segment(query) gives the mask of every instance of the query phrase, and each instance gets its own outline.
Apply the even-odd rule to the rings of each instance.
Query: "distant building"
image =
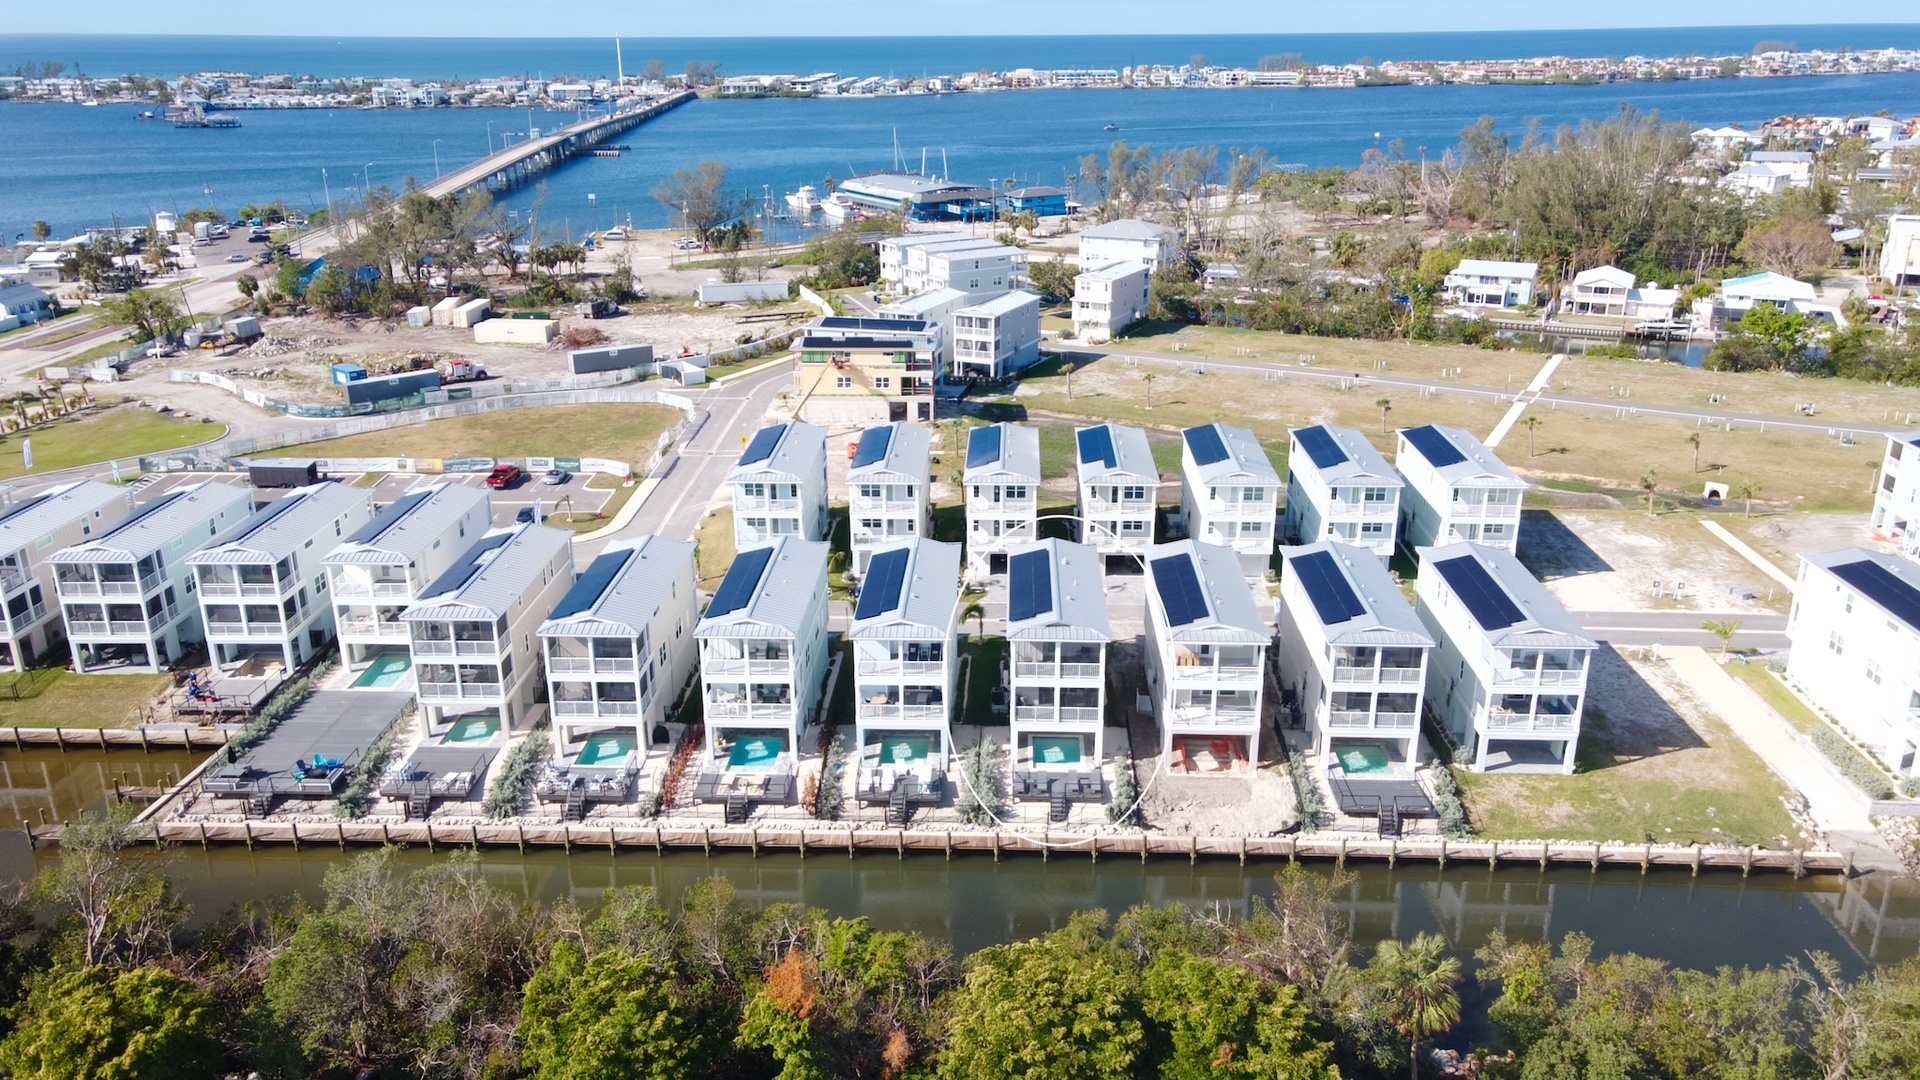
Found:
[[[1005,569],[1006,553],[1012,545],[1036,540],[1038,491],[1041,481],[1039,434],[1035,428],[1002,423],[970,428],[963,481],[966,503],[966,577],[976,582]]]
[[[1358,546],[1375,553],[1385,562],[1393,552],[1403,480],[1359,430],[1323,424],[1291,431],[1283,533],[1290,543],[1309,544],[1324,540]]]
[[[1875,490],[1870,527],[1875,536],[1897,544],[1908,558],[1920,563],[1920,436],[1889,433],[1887,447]]]
[[[1093,546],[1102,556],[1125,555],[1143,556],[1153,543],[1158,499],[1159,473],[1144,431],[1137,427],[1111,423],[1076,429],[1078,534],[1081,542]]]
[[[924,789],[945,771],[952,747],[951,724],[957,686],[961,545],[914,538],[877,548],[857,599],[849,634],[853,655],[855,740],[859,788],[891,792],[895,778],[912,777]]]
[[[1005,380],[1040,360],[1040,297],[1031,291],[1017,290],[954,310],[949,317],[951,327],[948,354],[951,375],[958,380]]]
[[[1753,307],[1763,304],[1797,314],[1811,314],[1824,311],[1830,319],[1838,314],[1833,309],[1817,304],[1815,287],[1808,283],[1770,271],[1723,280],[1713,300],[1701,302],[1709,307],[1712,321],[1717,324],[1738,322]]]
[[[827,660],[827,544],[788,538],[739,552],[711,599],[694,633],[699,642],[705,737],[704,766],[758,773],[791,771],[799,753],[801,734],[816,713]]]
[[[864,577],[872,554],[878,547],[926,535],[930,519],[931,436],[928,429],[901,422],[864,429],[853,444],[846,480],[848,490],[851,557],[848,573],[857,578]]]
[[[1062,189],[1044,186],[1029,186],[1010,190],[1005,197],[1005,204],[1008,211],[1013,214],[1030,211],[1040,217],[1061,216],[1069,212],[1067,193]]]
[[[1443,293],[1448,303],[1468,307],[1502,308],[1533,305],[1537,297],[1538,264],[1529,262],[1465,259],[1443,279]]]
[[[954,352],[954,311],[972,302],[969,294],[956,289],[942,287],[920,292],[879,306],[876,314],[881,319],[893,319],[926,324],[937,331],[940,341],[940,347],[936,359],[938,363],[947,364],[951,362]]]
[[[1433,425],[1400,430],[1395,465],[1406,484],[1402,491],[1402,539],[1410,549],[1468,541],[1516,551],[1525,484],[1481,442],[1465,429]]]
[[[1756,146],[1764,144],[1764,139],[1757,134],[1736,128],[1723,126],[1718,128],[1702,128],[1694,130],[1691,134],[1692,139],[1703,147],[1723,155],[1738,147]]]
[[[1161,752],[1169,769],[1187,773],[1244,775],[1258,759],[1266,654],[1273,633],[1260,616],[1239,558],[1226,546],[1187,540],[1151,547],[1146,560],[1148,578],[1145,647],[1147,683],[1161,731]]]
[[[408,670],[410,634],[401,614],[491,528],[491,510],[485,490],[454,483],[438,483],[407,493],[377,512],[367,524],[350,534],[320,560],[328,576],[328,589],[344,667],[356,674],[379,662],[385,665],[383,686],[391,686]]]
[[[1719,179],[1720,185],[1741,194],[1750,200],[1757,197],[1777,195],[1785,192],[1793,186],[1793,171],[1787,167],[1757,162],[1748,161],[1740,164]]]
[[[755,433],[726,479],[732,494],[736,551],[788,535],[811,541],[826,540],[828,508],[825,429],[796,422],[766,426]]]
[[[860,208],[886,214],[900,214],[914,221],[972,220],[991,214],[995,196],[993,188],[952,182],[938,178],[898,173],[874,173],[856,176],[839,182],[835,191]]]
[[[8,285],[0,284],[0,332],[24,325],[32,324],[54,317],[54,304],[50,295],[35,285],[31,284]]]
[[[51,650],[63,637],[59,602],[48,603],[55,595],[54,570],[47,557],[92,535],[114,529],[133,509],[132,493],[123,488],[92,479],[63,484],[0,508],[0,603],[4,603],[4,618],[0,618],[0,668],[22,672]]]
[[[1012,547],[1008,562],[1009,607],[1007,630],[1011,703],[1010,739],[1015,771],[1098,771],[1104,755],[1104,704],[1106,647],[1111,638],[1099,554],[1090,546],[1052,539]]]
[[[931,423],[934,416],[933,394],[940,354],[940,328],[918,320],[868,319],[829,316],[817,320],[803,331],[795,345],[801,357],[795,376],[801,419],[823,423],[880,423],[908,420]]]
[[[1121,219],[1084,228],[1079,235],[1079,262],[1084,269],[1092,270],[1120,262],[1137,262],[1145,264],[1150,271],[1162,269],[1173,264],[1180,254],[1179,233],[1171,227],[1136,219]]]
[[[1560,308],[1566,314],[1611,317],[1640,320],[1666,320],[1672,318],[1679,296],[1678,289],[1640,288],[1631,272],[1608,264],[1578,272],[1560,297]]]
[[[1897,214],[1889,217],[1886,240],[1882,244],[1878,276],[1895,286],[1905,286],[1920,283],[1920,214]]]
[[[1189,537],[1211,544],[1224,544],[1235,552],[1246,576],[1263,577],[1275,551],[1281,481],[1265,450],[1249,430],[1217,423],[1184,430],[1182,453],[1182,509]]]
[[[1790,186],[1798,187],[1807,186],[1811,181],[1811,174],[1815,159],[1813,153],[1806,151],[1773,151],[1757,150],[1746,154],[1746,162],[1770,166],[1775,172],[1786,175]]]
[[[1148,310],[1150,268],[1142,262],[1126,261],[1111,263],[1089,269],[1076,276],[1073,312],[1075,333],[1087,341],[1105,341],[1123,333],[1135,323],[1145,318]]]
[[[1792,646],[1785,674],[1821,709],[1902,778],[1920,776],[1920,598],[1920,568],[1883,553],[1851,548],[1803,557],[1787,631]]]

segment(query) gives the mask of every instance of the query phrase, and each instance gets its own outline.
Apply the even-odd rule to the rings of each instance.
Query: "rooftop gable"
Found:
[[[1259,614],[1237,556],[1229,547],[1190,540],[1152,546],[1147,554],[1148,613],[1167,639],[1177,641],[1267,645],[1271,635]]]

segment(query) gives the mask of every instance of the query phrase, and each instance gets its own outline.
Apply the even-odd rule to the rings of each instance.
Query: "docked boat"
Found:
[[[226,114],[206,112],[202,106],[195,104],[184,109],[170,112],[169,117],[175,128],[237,128],[241,126],[239,119]]]
[[[854,219],[857,215],[855,204],[843,193],[835,192],[827,199],[819,202],[819,208],[826,222],[838,225]]]
[[[816,188],[811,185],[801,185],[799,189],[784,196],[786,205],[797,214],[810,214],[819,209],[821,204]]]

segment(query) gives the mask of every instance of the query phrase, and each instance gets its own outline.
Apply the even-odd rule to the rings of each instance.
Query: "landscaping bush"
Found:
[[[984,740],[961,754],[961,781],[956,805],[959,817],[966,824],[977,827],[983,827],[995,824],[1001,798],[994,743]]]
[[[844,734],[835,733],[823,749],[821,769],[817,783],[813,785],[811,804],[814,817],[819,820],[835,820],[840,812],[843,799],[841,775],[847,756]]]
[[[1109,820],[1117,825],[1139,827],[1144,823],[1138,804],[1142,794],[1135,778],[1132,760],[1129,756],[1118,760],[1111,799],[1106,808]]]
[[[1429,763],[1432,777],[1439,827],[1443,836],[1455,839],[1462,839],[1471,836],[1471,830],[1458,785],[1449,767],[1436,759]]]
[[[483,804],[483,811],[488,818],[497,820],[513,816],[520,812],[533,786],[539,766],[546,756],[548,749],[548,736],[543,732],[535,732],[527,737],[510,751],[495,782],[486,794]]]
[[[1288,757],[1288,771],[1295,793],[1302,832],[1312,832],[1318,829],[1324,809],[1318,788],[1312,781],[1311,773],[1304,758],[1298,754]]]
[[[1813,732],[1813,742],[1824,755],[1835,764],[1843,775],[1870,798],[1879,799],[1890,798],[1893,793],[1882,774],[1838,735],[1830,730],[1821,727]]]
[[[1909,777],[1901,782],[1899,789],[1902,795],[1911,798],[1920,798],[1920,777]]]

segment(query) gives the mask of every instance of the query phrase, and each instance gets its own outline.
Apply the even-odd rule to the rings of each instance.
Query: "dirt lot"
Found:
[[[1675,610],[1784,612],[1790,600],[1785,591],[1699,525],[1701,515],[1688,511],[1665,512],[1651,520],[1643,510],[1526,511],[1520,530],[1520,558],[1570,610]],[[1676,582],[1686,582],[1686,591],[1676,600],[1671,593]],[[1714,520],[1731,525],[1728,515],[1716,515]],[[1662,583],[1660,596],[1652,592],[1655,581]]]
[[[1720,519],[1722,524],[1791,575],[1798,575],[1800,554],[1824,552],[1851,546],[1897,554],[1897,545],[1871,538],[1864,517],[1850,514],[1777,514],[1756,516],[1750,519],[1736,517]]]

